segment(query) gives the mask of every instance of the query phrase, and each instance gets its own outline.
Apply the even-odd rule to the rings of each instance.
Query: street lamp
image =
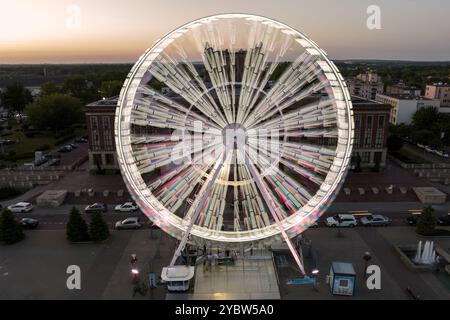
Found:
[[[363,257],[363,259],[365,262],[364,276],[368,275],[367,274],[367,272],[368,262],[371,260],[372,256],[371,258],[371,253],[367,251],[367,253],[366,251]]]
[[[313,290],[318,291],[317,288],[317,280],[316,278],[319,273],[319,271],[316,267],[316,269],[313,269],[311,273],[312,273],[312,277],[314,281],[313,284]]]

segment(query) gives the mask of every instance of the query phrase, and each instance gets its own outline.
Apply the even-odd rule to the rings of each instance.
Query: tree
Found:
[[[79,210],[75,207],[73,207],[70,213],[69,221],[66,225],[66,235],[68,240],[72,242],[78,242],[89,241],[88,227],[86,222],[82,217]]]
[[[10,115],[16,113],[20,114],[20,119],[22,119],[22,115],[26,105],[32,102],[32,97],[30,92],[19,82],[16,82],[6,87],[6,89],[0,96],[2,103],[8,110]]]
[[[63,92],[74,97],[78,98],[83,104],[90,102],[94,100],[98,100],[99,98],[96,87],[93,83],[82,76],[77,75],[72,77],[66,78],[63,84]]]
[[[91,222],[89,228],[90,237],[92,241],[102,241],[107,239],[110,235],[108,226],[104,220],[100,212],[94,212],[92,215]]]
[[[6,244],[13,244],[20,241],[24,238],[24,234],[21,226],[17,222],[13,214],[8,209],[4,209],[0,217],[0,241]]]
[[[387,147],[390,152],[394,152],[398,151],[402,148],[403,144],[403,139],[396,135],[392,135],[388,137],[387,142]]]
[[[421,144],[428,145],[430,144],[430,141],[432,141],[435,139],[435,135],[432,131],[424,129],[421,130],[413,131],[412,135],[411,133],[412,140],[416,142]]]
[[[417,223],[416,230],[417,233],[422,235],[427,236],[433,235],[435,230],[436,224],[436,218],[434,214],[434,209],[430,206],[428,205],[423,208],[421,215],[419,215]]]
[[[99,90],[101,96],[104,97],[110,97],[119,95],[123,84],[123,82],[115,80],[111,80],[113,81],[106,81],[102,82],[102,83]]]
[[[36,128],[45,130],[50,129],[56,132],[64,130],[73,125],[82,121],[83,117],[82,105],[78,99],[64,94],[52,94],[54,95],[45,96],[29,105],[26,110],[30,124]]]
[[[439,110],[435,107],[427,107],[425,108],[419,108],[414,114],[412,119],[412,123],[415,128],[421,130],[432,130],[431,126],[437,124],[439,120],[440,116],[439,115]]]
[[[47,82],[46,81],[43,85],[42,83],[40,95],[41,97],[51,95],[58,93],[61,93],[61,89],[55,82],[51,81]]]

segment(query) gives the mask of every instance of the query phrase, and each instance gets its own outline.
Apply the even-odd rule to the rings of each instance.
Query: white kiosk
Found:
[[[191,280],[194,276],[195,271],[195,267],[191,266],[179,265],[174,266],[164,267],[162,271],[161,276],[162,280],[167,283],[167,290],[174,292],[185,292],[189,290]]]

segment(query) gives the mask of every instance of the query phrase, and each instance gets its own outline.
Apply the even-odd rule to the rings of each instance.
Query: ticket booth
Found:
[[[353,296],[354,294],[356,282],[356,274],[353,266],[351,263],[339,262],[333,262],[330,269],[330,273],[327,280],[330,286],[330,290],[333,295]]]
[[[167,285],[167,289],[172,292],[184,292],[189,290],[191,280],[194,276],[195,271],[195,267],[191,266],[177,265],[178,266],[164,267],[161,274],[162,279]]]

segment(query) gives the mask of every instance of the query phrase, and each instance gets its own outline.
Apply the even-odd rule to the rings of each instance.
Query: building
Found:
[[[387,148],[388,126],[391,107],[389,104],[385,104],[374,101],[352,96],[355,124],[355,132],[354,155],[359,155],[361,160],[361,167],[366,168],[372,168],[378,166],[382,168],[386,166]],[[116,156],[114,130],[115,109],[118,101],[118,96],[90,103],[86,107],[86,117],[89,141],[89,170],[107,169],[111,169],[115,170],[119,169]]]
[[[352,96],[352,101],[354,114],[355,132],[355,136],[353,153],[354,157],[359,156],[361,168],[372,168],[376,167],[383,168],[386,166],[387,151],[387,142],[390,112],[392,107],[388,104],[377,102],[373,100],[364,99],[359,97]]]
[[[389,119],[390,123],[397,125],[402,123],[407,124],[411,124],[414,113],[420,108],[429,107],[433,107],[440,108],[440,101],[436,99],[429,99],[425,97],[419,97],[407,94],[377,94],[376,101],[388,104],[392,106],[390,117]]]
[[[354,78],[350,78],[346,79],[347,86],[351,95],[361,97],[367,99],[375,99],[376,93],[384,93],[384,85],[382,81],[380,76],[373,72],[370,71],[363,74],[359,74]]]
[[[425,91],[425,97],[429,98],[430,99],[438,99],[440,102],[440,112],[446,113],[450,113],[450,84],[444,83],[446,84],[438,83],[437,84],[427,85]]]
[[[391,85],[386,86],[386,93],[389,94],[400,94],[404,95],[421,96],[421,89],[414,86],[408,86],[401,81],[397,84]]]
[[[118,96],[106,99],[100,100],[89,104],[85,106],[89,145],[89,170],[115,169],[119,169],[116,156],[114,129],[114,123],[115,111],[118,101]]]

